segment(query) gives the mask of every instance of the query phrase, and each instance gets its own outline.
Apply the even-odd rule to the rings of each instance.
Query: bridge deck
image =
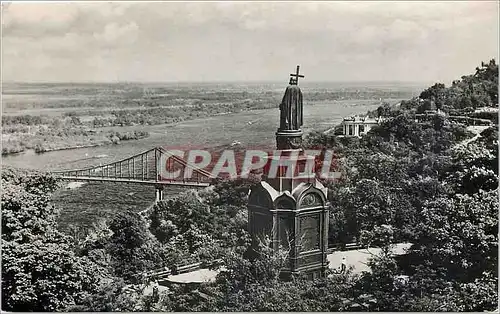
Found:
[[[64,180],[75,181],[83,181],[87,182],[91,181],[98,182],[110,182],[127,183],[131,183],[151,185],[189,186],[198,187],[207,187],[211,184],[207,182],[201,182],[179,181],[150,181],[133,179],[121,178],[114,178],[96,177],[74,176],[61,176],[60,178]]]

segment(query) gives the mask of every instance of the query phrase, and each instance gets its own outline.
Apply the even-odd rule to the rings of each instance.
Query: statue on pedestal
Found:
[[[294,74],[289,74],[292,76],[290,79],[289,85],[286,89],[285,94],[280,105],[280,125],[279,130],[300,130],[300,128],[303,124],[303,108],[302,93],[298,85],[298,77],[304,77],[303,75],[299,75],[299,66],[297,66],[297,72]]]
[[[300,149],[302,141],[302,132],[301,127],[303,124],[303,98],[302,93],[298,85],[298,79],[305,77],[299,74],[299,66],[297,66],[296,73],[289,75],[291,76],[289,84],[286,89],[284,96],[280,105],[280,124],[276,134],[277,149],[281,150],[292,149]]]
[[[280,278],[287,280],[301,273],[312,279],[325,277],[329,262],[327,257],[328,251],[328,237],[329,215],[328,191],[317,178],[309,176],[305,178],[300,172],[308,170],[311,174],[318,173],[314,166],[310,167],[310,160],[314,165],[315,155],[308,155],[302,147],[303,104],[302,93],[298,85],[299,72],[299,66],[297,66],[297,72],[293,74],[280,105],[280,120],[279,127],[276,133],[276,153],[268,157],[268,165],[274,163],[279,170],[271,174],[268,167],[264,172],[263,180],[252,187],[248,199],[248,212],[249,232],[252,238],[252,244],[249,256],[256,256],[264,239],[271,239],[272,248],[277,252],[282,249],[288,250],[287,260],[280,272]],[[287,174],[291,163],[295,165],[291,175]],[[287,163],[280,163],[287,159]]]

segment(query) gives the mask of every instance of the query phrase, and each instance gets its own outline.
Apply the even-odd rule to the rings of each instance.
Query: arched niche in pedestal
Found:
[[[292,243],[295,236],[295,217],[296,201],[290,193],[287,191],[274,200],[276,215],[277,235],[280,243],[284,249],[288,250],[293,247]]]
[[[328,242],[328,204],[326,190],[318,181],[314,183],[307,183],[299,185],[293,192],[293,196],[297,199],[296,218],[296,237],[295,264],[294,270],[309,273],[312,278],[323,276],[328,264],[326,257]]]
[[[248,204],[249,233],[252,237],[252,242],[256,245],[258,240],[263,240],[267,236],[271,236],[273,225],[273,216],[272,211],[274,207],[272,196],[267,189],[262,186],[262,182],[252,187],[249,197]]]

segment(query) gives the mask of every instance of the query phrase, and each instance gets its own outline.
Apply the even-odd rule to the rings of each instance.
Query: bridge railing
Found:
[[[125,181],[154,182],[163,183],[167,182],[178,183],[202,183],[209,184],[214,178],[211,173],[205,170],[201,169],[189,164],[184,160],[178,156],[172,155],[162,148],[155,148],[145,152],[132,156],[122,160],[103,165],[79,169],[56,171],[51,172],[55,175],[65,179],[81,180],[90,179],[96,180],[100,179],[108,181]],[[181,174],[176,178],[165,178],[160,175],[159,162],[161,160],[167,160],[168,165],[160,165],[172,168],[168,171],[181,170]],[[183,172],[188,168],[192,170],[192,175],[186,179]],[[166,155],[169,157],[161,159],[162,155]]]

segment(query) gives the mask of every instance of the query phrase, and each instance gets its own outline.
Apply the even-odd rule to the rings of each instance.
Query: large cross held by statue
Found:
[[[300,67],[298,66],[295,74],[290,74],[290,82],[285,91],[285,94],[280,105],[280,125],[279,130],[296,131],[300,131],[300,128],[303,124],[303,110],[302,93],[298,85],[298,81],[299,77],[304,78],[304,76],[299,74]]]
[[[290,74],[291,78],[290,79],[290,85],[298,85],[299,76],[301,78],[304,78],[304,76],[299,74],[299,71],[300,67],[301,66],[297,65],[296,72],[295,74]]]

